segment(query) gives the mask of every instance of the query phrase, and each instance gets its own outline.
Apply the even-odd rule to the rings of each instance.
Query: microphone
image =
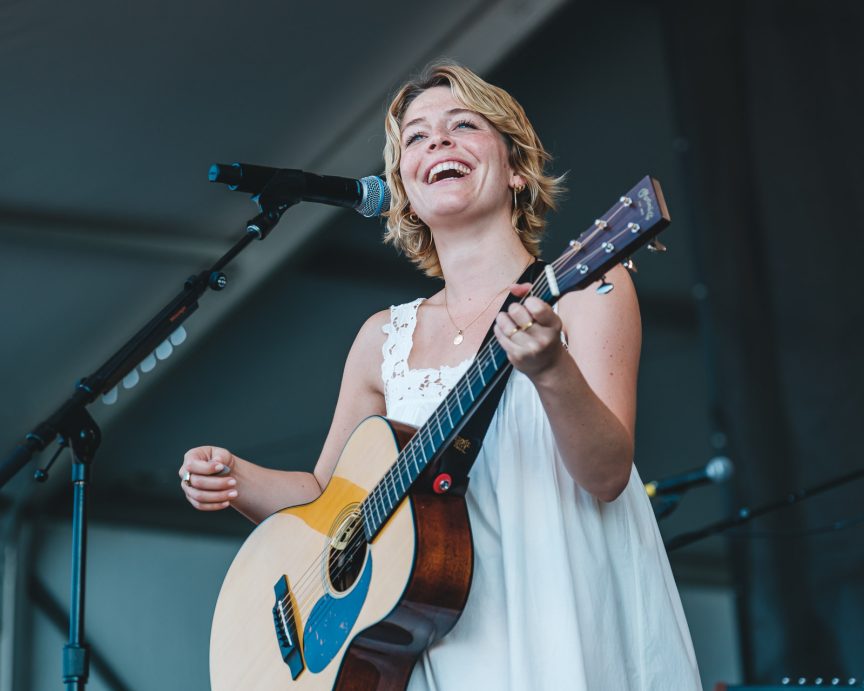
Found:
[[[725,482],[734,474],[734,467],[730,459],[724,456],[719,456],[710,460],[704,467],[647,483],[645,489],[649,497],[653,498],[660,495],[681,493],[693,487],[705,484]]]
[[[227,184],[229,189],[258,195],[278,176],[279,193],[294,201],[308,201],[356,209],[364,217],[374,217],[389,209],[390,201],[390,192],[385,181],[377,176],[369,176],[359,179],[317,175],[294,169],[283,169],[240,163],[211,165],[208,176],[210,181]]]

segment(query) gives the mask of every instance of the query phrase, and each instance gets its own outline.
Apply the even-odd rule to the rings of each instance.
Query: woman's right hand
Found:
[[[236,460],[235,456],[225,449],[211,446],[202,446],[187,450],[178,473],[181,479],[181,488],[190,504],[197,509],[203,511],[214,511],[227,508],[238,495],[236,487],[237,481],[231,474]]]

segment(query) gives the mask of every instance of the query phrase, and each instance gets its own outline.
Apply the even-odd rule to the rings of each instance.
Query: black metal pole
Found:
[[[86,589],[87,525],[87,492],[89,479],[90,461],[78,458],[76,454],[72,465],[73,503],[71,582],[70,615],[69,624],[69,639],[63,650],[63,680],[68,691],[83,691],[89,676],[89,649],[84,640],[85,595]]]

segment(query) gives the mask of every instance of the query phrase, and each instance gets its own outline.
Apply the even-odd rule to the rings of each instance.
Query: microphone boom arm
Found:
[[[190,277],[185,281],[183,290],[166,305],[96,371],[75,383],[73,394],[48,417],[25,435],[23,440],[6,457],[0,458],[0,489],[37,454],[53,442],[58,436],[69,437],[79,432],[76,425],[83,417],[84,408],[115,386],[161,343],[167,339],[198,307],[198,299],[209,289],[219,291],[227,285],[227,278],[221,270],[255,238],[263,239],[276,224],[290,203],[265,211],[247,223],[246,233],[210,268]],[[253,227],[256,221],[267,227],[261,232]],[[89,453],[95,453],[95,447]]]

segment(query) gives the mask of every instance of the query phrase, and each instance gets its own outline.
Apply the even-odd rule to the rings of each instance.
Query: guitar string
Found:
[[[345,553],[341,556],[346,565],[336,571],[336,576],[340,577],[351,564],[351,562],[358,550],[366,546],[365,539],[365,533],[362,534],[363,538],[361,541],[361,533],[357,530],[349,541],[350,547],[346,548]],[[327,603],[319,612],[312,616],[312,612],[308,613],[307,627],[312,626],[323,616],[328,613],[332,603]],[[302,596],[312,594],[305,591],[301,597],[305,600],[304,605],[309,605],[308,598]],[[295,619],[293,612],[293,607],[289,611],[291,620]],[[302,615],[304,607],[297,602]],[[395,505],[391,504],[389,511],[392,511]],[[321,591],[325,590],[322,586]],[[397,503],[401,503],[400,499]]]
[[[361,539],[361,534],[358,530],[350,541],[350,545],[342,556],[342,558],[347,565],[343,568],[337,569],[336,573],[337,577],[344,573],[345,568],[350,568],[350,563],[354,558],[357,551],[365,546],[365,539]],[[311,613],[308,617],[307,623],[307,627],[313,626],[320,618],[329,612],[329,606],[324,606],[313,617]],[[302,595],[310,595],[306,592],[299,596],[304,600],[303,604],[308,606],[308,599]],[[305,616],[305,612],[301,611],[301,614]],[[300,609],[305,610],[305,605]],[[293,620],[293,616],[289,617]]]
[[[303,574],[294,589],[295,595],[295,600],[301,597],[304,601],[303,604],[308,604],[306,601],[307,590],[305,587],[308,576],[312,576],[311,570],[318,571],[320,566],[323,565],[323,561],[330,550],[329,544],[319,555],[307,571],[308,572]],[[398,490],[396,487],[396,479],[392,476],[392,472],[388,471],[380,483],[375,487],[379,490],[374,489],[367,497],[367,500],[371,498],[374,502],[375,498],[373,495],[380,494],[382,486],[383,487],[389,484],[388,495],[390,491],[390,487],[398,496]],[[403,464],[400,468],[399,477],[400,475],[400,484],[403,485],[403,491],[407,490],[407,489],[401,479],[404,470],[408,470],[410,473],[410,467],[406,468]],[[544,288],[545,280],[542,281],[538,280],[532,288],[538,287],[542,290]],[[351,554],[347,555],[346,560],[350,560],[354,556],[354,552],[361,546],[357,544]],[[414,465],[417,466],[416,453],[411,453],[414,457]],[[336,573],[337,578],[342,575],[342,570]],[[287,598],[282,599],[283,604],[287,604]],[[393,467],[395,468],[400,462],[397,457],[397,462]],[[484,363],[488,364],[490,358],[486,358]],[[430,436],[430,440],[434,443],[434,439]],[[391,510],[395,508],[395,504],[389,509]],[[417,438],[417,434],[412,439],[412,440]],[[355,534],[360,535],[359,531]],[[389,483],[388,480],[388,475],[389,477]],[[481,360],[483,359],[481,355]],[[365,533],[364,538],[365,540]]]
[[[307,599],[307,590],[306,586],[309,578],[314,577],[319,570],[330,550],[329,540],[327,546],[321,552],[302,576],[294,587],[295,600],[299,600],[301,597],[304,601],[303,604],[309,604],[305,602]],[[387,494],[389,495],[392,489],[393,493],[398,495],[399,491],[396,486],[396,478],[393,476],[392,469],[386,473],[382,479],[370,493],[365,500],[367,503],[371,496],[372,501],[381,505],[382,501],[380,495],[382,491],[382,487],[387,486]],[[399,482],[403,487],[403,491],[408,490],[401,478],[406,470],[409,472],[409,478],[410,476],[410,464],[401,464],[399,459],[397,456],[397,461],[393,468],[399,466]],[[419,468],[416,458],[416,450],[410,449],[414,458],[414,465]],[[282,603],[283,605],[287,604],[287,599],[282,597]],[[364,525],[369,522],[363,515]],[[338,571],[337,577],[342,575],[342,573]],[[416,433],[412,440],[417,438]],[[353,554],[348,556],[349,560],[353,555]]]
[[[404,471],[408,471],[410,478],[410,463],[400,463],[401,454],[392,468],[386,472],[383,478],[367,496],[364,502],[367,506],[373,503],[382,504],[381,494],[383,486],[387,486],[387,494],[393,493],[398,495],[399,491],[396,485],[396,478],[393,476],[392,469],[398,467],[399,482],[402,487],[402,491],[406,491],[407,489],[402,478]],[[324,548],[300,579],[294,588],[295,589],[295,599],[302,589],[304,582],[308,576],[314,575],[312,571],[317,569],[329,551],[330,547],[328,542],[328,546]],[[416,458],[416,451],[413,447],[411,448],[406,447],[402,454],[411,450],[415,467],[419,470]],[[366,518],[365,513],[361,505],[361,511],[363,514],[364,524],[369,522]],[[418,438],[416,434],[411,441]],[[283,603],[287,602],[284,597]]]
[[[360,539],[361,533],[360,531],[356,531],[348,543],[355,543],[349,548],[346,547],[345,553],[341,556],[346,565],[336,570],[336,579],[345,573],[345,570],[351,566],[351,562],[359,549],[365,545],[365,531],[363,534],[363,540]],[[309,603],[308,596],[313,594],[308,592],[308,588],[303,587],[295,590],[295,599],[303,598],[301,599],[305,602],[302,603],[298,601],[298,607],[301,611],[301,615]],[[310,611],[308,617],[307,626],[310,626],[322,616],[329,611],[329,606],[325,605],[320,613],[313,618]],[[390,505],[384,512],[387,517],[381,524],[387,520],[389,520],[389,513],[393,511],[397,504],[401,503],[402,499],[398,499],[395,503],[393,501],[389,501]],[[538,280],[534,285],[530,294],[534,294],[536,292],[535,288],[540,288],[541,295],[545,287],[546,280]],[[427,435],[429,443],[435,444],[434,432],[428,431]],[[478,372],[469,372],[467,377],[470,386],[471,375],[475,374],[475,384],[477,375],[482,379],[482,375]],[[562,279],[575,272],[576,270],[562,272],[560,276]],[[381,483],[374,488],[378,490],[386,485],[386,474]],[[497,341],[490,341],[489,345],[491,354],[491,348],[497,345]],[[439,406],[434,413],[436,416],[440,416],[440,411],[443,406]],[[590,259],[597,254],[596,250],[587,256],[586,259]],[[391,477],[391,481],[390,483],[395,491],[395,479]],[[371,496],[376,493],[374,489],[367,498],[367,500],[374,497]],[[484,364],[488,364],[492,358],[487,357]],[[329,547],[322,552],[322,556],[328,552],[329,552]],[[322,592],[326,590],[323,586],[323,581],[321,585]],[[424,431],[422,427],[417,433],[421,433]],[[319,558],[318,563],[322,565],[322,559]],[[422,434],[415,435],[415,439],[419,435],[422,439]],[[292,612],[290,619],[295,619]],[[479,360],[483,361],[483,356],[481,356]],[[287,601],[283,598],[283,605]],[[400,476],[400,484],[405,484],[401,482],[401,473]],[[565,253],[564,258],[569,253]],[[424,427],[429,427],[429,425],[424,425]],[[386,499],[390,500],[389,495]],[[440,422],[439,424],[439,433],[440,431]],[[361,515],[362,519],[366,517]],[[389,470],[387,474],[391,474]],[[415,466],[416,464],[416,457],[415,459]],[[300,593],[301,588],[303,592]],[[291,607],[290,613],[293,609]],[[620,233],[616,238],[620,236]],[[472,393],[472,398],[473,396],[473,390]],[[303,585],[308,585],[304,583]]]
[[[310,597],[311,595],[316,601],[319,597],[318,592],[319,588],[315,588],[316,585],[321,585],[320,590],[325,591],[324,583],[308,583],[308,576],[312,575],[311,570],[319,571],[330,549],[329,544],[321,553],[318,558],[310,567],[297,584],[297,585],[294,589],[294,596],[302,615],[307,614],[302,610],[305,610],[311,602]],[[365,530],[362,534],[364,539],[362,541],[358,539],[361,534],[359,530],[355,534],[356,540],[352,538],[351,542],[355,543],[350,548],[346,548],[342,556],[343,559],[346,564],[343,568],[337,570],[336,574],[336,578],[341,577],[344,573],[345,569],[349,568],[350,564],[357,552],[365,543]],[[389,470],[382,479],[382,481],[375,487],[379,488],[387,484],[387,476],[392,474]],[[391,477],[389,485],[396,491],[395,479]],[[286,596],[286,598],[282,598],[282,605],[284,606],[288,604],[288,598],[291,596]],[[392,511],[396,504],[401,503],[401,499],[395,503],[391,502],[390,512]],[[367,501],[371,497],[377,492],[374,488],[367,497]],[[534,284],[536,287],[540,287],[542,291],[541,280]],[[403,486],[403,491],[406,489],[401,479],[402,472],[400,470],[400,482]],[[413,462],[417,467],[416,454],[412,453],[415,457]],[[310,585],[314,588],[314,592],[309,590],[308,586]],[[307,626],[311,625],[312,621],[311,618],[307,622]],[[400,463],[399,458],[397,458],[397,465]],[[417,434],[412,439],[412,441],[417,438]],[[290,619],[294,619],[293,615]],[[327,613],[322,611],[322,614]],[[486,361],[488,364],[488,357]],[[406,452],[408,449],[406,446]],[[396,493],[398,496],[398,491]]]
[[[395,478],[392,477],[392,467],[391,470],[387,472],[382,480],[373,490],[364,502],[364,504],[368,502],[369,499],[374,499],[373,495],[377,493],[380,494],[380,490],[387,484],[386,482],[388,475],[390,478],[390,484],[397,496],[397,499],[395,503],[387,496],[390,506],[385,509],[385,519],[379,524],[379,528],[387,520],[389,520],[389,515],[404,498],[398,498],[398,490],[396,490]],[[348,549],[346,546],[346,554],[342,554],[343,561],[348,563],[336,571],[336,578],[341,577],[349,566],[351,561],[359,548],[365,544],[365,530],[362,534],[364,539],[360,540],[361,533],[358,529],[349,541],[355,543],[350,549],[350,553],[347,553]],[[295,588],[295,600],[301,598],[305,601],[301,604],[298,600],[298,607],[301,611],[305,609],[304,605],[309,605],[308,596],[313,594],[306,587],[302,587],[310,584],[301,582],[306,581],[306,578],[301,577],[300,581],[297,588]],[[529,295],[536,294],[538,287],[540,290],[540,294],[547,287],[544,273],[533,286]],[[318,564],[313,563],[307,571],[308,575],[312,575],[311,570],[312,568],[323,564],[323,556],[331,550],[328,544],[328,547],[324,549],[317,560]],[[470,380],[472,375],[475,375],[475,384],[478,376],[481,379],[482,383],[486,384],[482,374],[479,370],[476,372],[469,371],[467,378],[470,389]],[[497,341],[490,341],[489,346],[491,357],[487,357],[483,363],[484,366],[494,359],[494,353],[492,353],[492,348],[497,345]],[[558,263],[563,261],[575,250],[571,250],[565,251],[561,258],[553,262],[553,267]],[[563,279],[574,273],[576,269],[571,270],[567,270],[558,275]],[[428,431],[427,436],[429,442],[434,446],[435,445],[434,432]],[[419,434],[412,438],[412,443],[419,435],[422,439],[422,433],[425,427],[429,427],[428,423],[422,427],[418,431]],[[594,250],[584,258],[589,260],[599,253],[599,250]],[[436,417],[440,419],[441,409],[444,405],[440,405],[433,413]],[[626,205],[622,205],[623,206],[611,213],[607,222],[613,218],[623,207],[624,209]],[[613,241],[625,233],[621,232],[616,235]],[[444,436],[441,430],[440,420],[439,421],[439,432],[442,437]],[[404,483],[402,481],[400,471],[400,482],[403,486],[403,491],[405,491]],[[397,466],[402,459],[401,453],[397,460]],[[599,228],[593,232],[590,237],[593,237],[600,228]],[[365,515],[361,512],[360,518],[365,519]],[[284,605],[287,601],[284,597],[282,601]],[[479,359],[482,363],[483,359],[482,354]],[[473,390],[469,391],[473,399]],[[415,456],[415,466],[417,465]],[[294,619],[293,614],[290,618]],[[289,612],[293,610],[292,607]],[[524,297],[522,301],[524,303]],[[424,462],[426,460],[424,456]]]
[[[379,501],[380,497],[373,496],[381,493],[383,487],[386,486],[388,477],[392,488],[397,497],[395,503],[391,500],[389,489],[386,498],[390,506],[385,508],[384,513],[385,519],[379,523],[378,528],[382,526],[405,497],[399,498],[395,480],[392,471],[405,461],[404,466],[399,473],[400,482],[403,486],[403,492],[407,490],[402,481],[402,470],[408,470],[410,479],[410,469],[407,459],[407,455],[402,452],[397,456],[397,460],[393,467],[386,472],[384,477],[375,487],[361,504],[361,514],[357,517],[362,519],[365,528],[366,515],[362,508],[370,500]],[[330,552],[331,548],[328,540],[328,545],[313,562],[304,574],[300,578],[296,586],[293,590],[301,615],[310,603],[310,596],[320,597],[317,592],[311,592],[308,586],[314,586],[316,583],[309,583],[308,579],[313,576],[313,569],[318,570],[323,564],[324,557]],[[467,384],[469,397],[474,400],[472,384],[477,382],[478,377],[485,386],[485,379],[482,375],[482,368],[491,363],[495,363],[495,356],[500,353],[494,353],[493,349],[496,345],[499,350],[503,350],[495,339],[486,345],[483,350],[489,349],[489,355],[479,354],[465,376],[455,385],[454,390],[458,390],[460,384]],[[354,543],[350,548],[346,546],[342,559],[345,564],[336,571],[335,578],[340,578],[351,565],[351,561],[359,549],[366,544],[365,531],[356,530],[349,540],[349,544]],[[420,428],[406,447],[415,446],[414,440],[420,437],[422,441],[423,431],[427,432],[427,441],[435,448],[435,436],[431,429],[431,425],[427,422]],[[542,294],[548,286],[545,271],[534,284],[528,294],[522,298],[521,305],[530,295]],[[450,393],[433,412],[439,427],[439,436],[442,436],[442,443],[446,437],[443,433],[440,420],[442,408],[448,407],[448,418],[450,413],[449,406],[445,406]],[[583,247],[575,248],[571,247],[552,263],[553,268],[567,260],[571,254],[579,251]],[[562,282],[572,276],[578,269],[573,268],[565,270],[557,275]],[[622,210],[628,206],[622,203],[620,207],[611,212],[609,218],[604,220],[608,223]],[[604,229],[597,224],[594,229],[585,241],[589,241]],[[592,250],[582,261],[590,260],[599,253],[601,249],[605,252],[605,248]],[[625,229],[614,236],[612,243],[627,233]],[[290,599],[290,595],[280,600],[284,606]],[[289,610],[290,619],[294,620],[293,606]],[[415,467],[417,467],[416,454],[412,448]],[[322,580],[320,591],[327,592]],[[307,625],[312,623],[311,617]],[[310,611],[306,616],[312,616]],[[423,456],[424,462],[428,463]]]

